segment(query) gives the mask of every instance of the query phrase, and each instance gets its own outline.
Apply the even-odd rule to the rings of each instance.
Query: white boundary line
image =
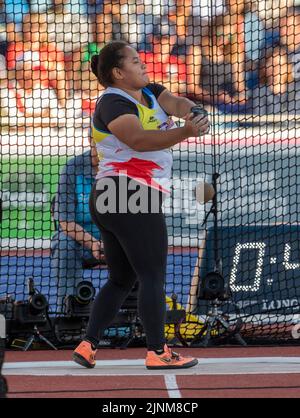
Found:
[[[3,370],[3,375],[36,376],[103,376],[107,377],[112,376],[161,376],[168,377],[168,383],[171,391],[176,390],[176,378],[174,381],[174,376],[183,375],[192,375],[196,376],[213,375],[237,375],[260,374],[300,374],[300,357],[243,357],[241,358],[200,358],[197,366],[188,369],[168,370],[153,370],[149,371],[145,367],[144,359],[128,360],[101,360],[97,361],[97,365],[93,370],[89,370],[82,367],[71,361],[53,361],[31,362],[8,362],[4,363]]]
[[[168,391],[169,398],[182,398],[181,393],[177,384],[176,375],[165,375],[164,378],[165,384]]]
[[[4,238],[0,239],[0,250],[4,251],[29,250],[40,250],[42,249],[49,250],[51,246],[51,240],[47,238],[35,239],[28,239]],[[169,246],[182,247],[192,247],[197,248],[200,242],[203,238],[203,231],[199,231],[198,237],[194,236],[192,237],[178,236],[174,236],[170,235],[168,238],[168,242]]]

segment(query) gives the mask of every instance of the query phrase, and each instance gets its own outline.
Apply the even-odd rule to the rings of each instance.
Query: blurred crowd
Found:
[[[92,55],[100,51],[107,42],[118,39],[125,39],[140,52],[141,58],[147,65],[151,80],[163,84],[175,94],[185,95],[197,101],[214,106],[225,112],[246,112],[256,114],[272,114],[280,112],[298,112],[300,108],[298,97],[300,93],[300,10],[297,6],[297,0],[151,0],[0,0],[0,73],[1,115],[6,112],[16,117],[77,117],[90,114],[102,89],[90,70],[89,62]]]

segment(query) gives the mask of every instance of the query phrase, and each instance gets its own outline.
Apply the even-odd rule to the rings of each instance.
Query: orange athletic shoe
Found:
[[[194,358],[190,357],[184,357],[174,352],[165,344],[163,353],[159,355],[154,351],[148,351],[146,359],[146,365],[147,369],[157,370],[162,369],[178,369],[189,368],[194,366],[198,364],[198,360]]]
[[[89,368],[94,368],[96,364],[95,357],[97,350],[93,350],[92,347],[91,343],[87,341],[82,341],[79,345],[75,350],[72,357],[75,362],[84,367]]]

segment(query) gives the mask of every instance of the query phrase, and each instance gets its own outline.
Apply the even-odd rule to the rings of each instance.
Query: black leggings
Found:
[[[104,245],[104,252],[109,271],[109,279],[97,295],[93,305],[86,335],[86,339],[96,346],[105,329],[111,324],[137,279],[139,283],[138,310],[146,336],[148,350],[157,350],[162,349],[165,343],[165,335],[164,330],[166,310],[165,294],[164,290],[167,260],[168,242],[167,230],[164,216],[161,210],[162,193],[156,192],[155,199],[159,199],[159,213],[109,213],[101,214],[96,209],[96,200],[103,192],[96,189],[96,184],[102,181],[102,178],[95,183],[90,196],[90,211],[93,220],[100,230]],[[110,177],[114,180],[118,192],[119,182],[119,177]],[[134,192],[128,191],[128,200]],[[143,185],[139,187],[149,190],[151,189]]]

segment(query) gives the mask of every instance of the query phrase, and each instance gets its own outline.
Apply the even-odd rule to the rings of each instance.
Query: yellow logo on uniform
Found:
[[[150,116],[149,121],[148,119],[148,123],[158,122],[156,118],[154,116]]]

